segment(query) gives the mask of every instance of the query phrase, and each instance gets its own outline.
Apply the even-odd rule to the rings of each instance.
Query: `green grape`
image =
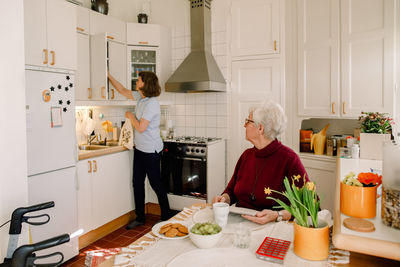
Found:
[[[213,224],[208,222],[206,223],[197,223],[192,227],[191,232],[195,234],[206,235],[210,235],[219,233],[222,229],[221,228],[218,224]]]

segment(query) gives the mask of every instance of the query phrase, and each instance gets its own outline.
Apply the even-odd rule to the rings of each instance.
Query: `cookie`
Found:
[[[183,233],[179,231],[178,230],[177,236],[180,237],[188,235],[186,234],[188,233]]]
[[[179,223],[174,223],[174,225],[173,223],[171,227],[174,228],[178,228],[179,226],[183,226]]]
[[[163,227],[165,228],[160,228],[160,229],[159,233],[162,234],[163,234],[170,230],[171,229],[173,228],[170,227]]]
[[[165,235],[167,237],[175,237],[177,235],[179,231],[177,230],[178,229],[172,228],[166,232]]]
[[[177,228],[179,232],[186,234],[188,234],[188,230],[186,226],[180,225],[182,226],[180,226]]]
[[[170,227],[172,224],[173,223],[168,223],[164,225],[159,229],[167,228],[165,227]]]

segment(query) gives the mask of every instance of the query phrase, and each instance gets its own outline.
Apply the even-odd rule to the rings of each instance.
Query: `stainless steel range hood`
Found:
[[[226,91],[226,85],[225,80],[212,54],[211,45],[211,0],[189,0],[191,9],[190,17],[191,21],[191,52],[179,66],[165,84],[165,92],[180,92],[184,93],[191,92],[217,92]]]

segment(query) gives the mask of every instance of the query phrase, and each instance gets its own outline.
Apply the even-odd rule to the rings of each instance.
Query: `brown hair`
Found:
[[[160,95],[161,93],[161,88],[158,81],[158,78],[155,73],[147,71],[142,71],[138,74],[142,79],[144,86],[140,89],[145,97],[155,97]]]

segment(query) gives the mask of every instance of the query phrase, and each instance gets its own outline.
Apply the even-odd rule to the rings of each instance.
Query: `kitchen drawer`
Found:
[[[108,16],[92,11],[90,11],[90,34],[92,35],[106,32],[109,39],[117,42],[126,43],[126,23],[122,21],[112,17]]]

